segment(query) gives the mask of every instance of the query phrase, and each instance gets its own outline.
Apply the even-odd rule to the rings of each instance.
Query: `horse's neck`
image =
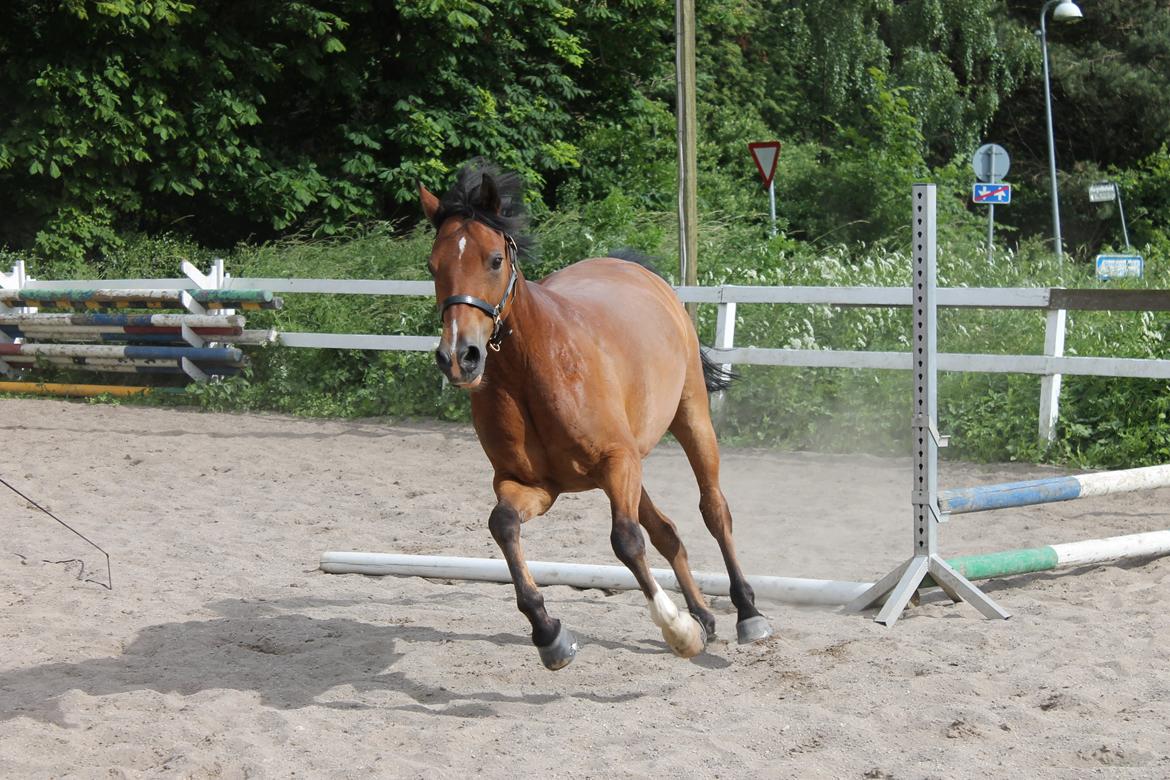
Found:
[[[510,331],[503,341],[500,352],[489,357],[489,367],[494,357],[499,370],[497,380],[501,382],[514,394],[522,394],[529,383],[528,378],[533,371],[539,370],[537,351],[547,344],[548,340],[556,337],[555,301],[538,285],[521,278],[517,284],[516,292],[510,311],[505,315],[504,327]]]

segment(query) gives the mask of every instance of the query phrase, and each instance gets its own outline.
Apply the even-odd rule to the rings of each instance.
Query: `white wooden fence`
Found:
[[[1067,290],[1060,288],[944,288],[937,290],[939,307],[1042,310],[1047,313],[1043,355],[940,353],[939,370],[960,372],[1036,374],[1042,376],[1038,433],[1043,441],[1052,441],[1058,416],[1062,374],[1157,379],[1170,379],[1170,360],[1068,356],[1063,354],[1067,310],[1170,311],[1170,290]],[[765,304],[904,307],[912,306],[911,288],[758,286],[723,285],[716,287],[676,287],[681,301],[717,305],[718,312],[712,358],[727,365],[768,365],[772,366],[910,370],[910,352],[812,350],[734,346],[737,305]],[[433,297],[433,283],[424,281],[264,278],[231,277],[218,260],[207,275],[185,261],[182,266],[185,277],[164,279],[41,280],[29,278],[22,262],[18,262],[11,273],[0,273],[0,287],[30,289],[189,289],[193,288],[260,289],[279,293]],[[279,332],[279,341],[286,346],[304,348],[415,351],[433,351],[438,346],[438,336]]]

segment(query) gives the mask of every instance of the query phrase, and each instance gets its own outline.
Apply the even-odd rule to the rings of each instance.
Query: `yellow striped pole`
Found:
[[[18,393],[44,395],[79,397],[90,397],[104,394],[123,397],[138,395],[146,395],[152,393],[156,389],[150,387],[110,385],[52,383],[5,381],[0,383],[0,393]]]

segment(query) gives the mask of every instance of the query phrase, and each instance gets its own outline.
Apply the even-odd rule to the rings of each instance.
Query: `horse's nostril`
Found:
[[[443,370],[448,370],[451,366],[451,359],[450,355],[441,349],[436,349],[435,356],[436,362],[439,368]]]
[[[461,351],[459,359],[460,361],[460,366],[466,370],[473,370],[479,366],[480,360],[480,351],[478,347],[474,345],[468,345]]]

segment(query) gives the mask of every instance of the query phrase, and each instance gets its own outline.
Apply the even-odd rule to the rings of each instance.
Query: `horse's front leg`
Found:
[[[504,554],[516,592],[518,609],[529,619],[532,626],[532,640],[538,649],[542,661],[548,669],[557,670],[567,666],[575,657],[578,647],[575,637],[560,621],[549,617],[545,608],[543,598],[526,565],[521,540],[521,525],[528,520],[545,512],[557,497],[548,491],[505,480],[497,482],[496,489],[498,501],[489,518],[490,532]]]
[[[706,644],[706,632],[700,623],[688,613],[682,613],[653,578],[645,559],[645,539],[638,520],[642,491],[641,461],[634,452],[624,452],[609,457],[605,462],[601,478],[601,486],[611,501],[612,517],[611,544],[618,559],[630,569],[648,601],[652,620],[659,627],[668,646],[679,656],[689,658],[701,653]]]

